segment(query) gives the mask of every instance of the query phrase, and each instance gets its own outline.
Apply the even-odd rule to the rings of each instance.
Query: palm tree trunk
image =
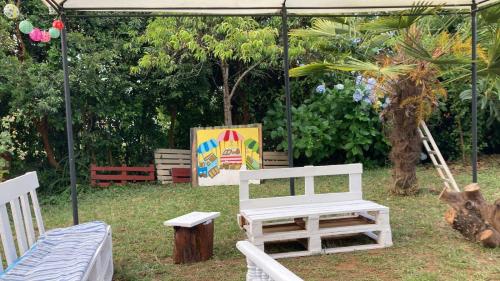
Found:
[[[393,182],[391,188],[391,193],[404,196],[415,194],[418,190],[418,183],[416,173],[416,167],[420,160],[422,141],[418,131],[419,118],[417,116],[415,107],[412,103],[406,104],[404,103],[408,98],[416,95],[421,90],[406,82],[403,82],[399,90],[398,99],[391,104],[391,113],[389,117],[391,126],[389,136],[392,148],[389,157],[393,164],[392,172]]]

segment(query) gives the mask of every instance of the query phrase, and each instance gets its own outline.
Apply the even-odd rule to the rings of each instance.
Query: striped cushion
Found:
[[[4,274],[0,276],[0,280],[13,281],[29,280],[34,281],[41,280],[68,281],[81,280],[86,272],[93,257],[98,248],[106,237],[107,231],[107,225],[99,221],[82,224],[66,228],[56,229],[46,232],[29,251],[8,268]]]

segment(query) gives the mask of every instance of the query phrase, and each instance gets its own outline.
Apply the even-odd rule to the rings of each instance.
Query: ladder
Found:
[[[418,130],[419,134],[422,139],[423,144],[439,175],[443,181],[446,188],[451,191],[455,191],[459,192],[460,190],[457,184],[436,144],[425,122],[421,120]]]

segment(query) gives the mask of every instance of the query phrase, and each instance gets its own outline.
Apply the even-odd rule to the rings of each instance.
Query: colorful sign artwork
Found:
[[[193,164],[196,163],[196,170],[193,166],[193,186],[234,185],[239,185],[239,171],[244,170],[256,170],[261,168],[262,161],[261,128],[260,124],[244,126],[230,127],[193,128],[193,139],[192,150]]]

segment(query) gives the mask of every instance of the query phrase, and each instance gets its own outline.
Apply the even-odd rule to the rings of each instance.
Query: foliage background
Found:
[[[128,18],[71,18],[67,25],[69,29],[69,50],[76,157],[79,183],[87,183],[90,163],[102,165],[144,165],[153,162],[153,149],[169,147],[185,149],[189,147],[189,127],[222,125],[224,121],[221,70],[216,57],[204,54],[203,60],[193,56],[193,50],[176,49],[170,56],[181,55],[183,60],[167,61],[160,68],[148,67],[144,60],[160,46],[153,44],[145,35],[148,27],[159,23],[153,19]],[[32,43],[26,35],[19,36],[16,32],[18,22],[0,16],[0,113],[2,120],[0,138],[1,167],[12,176],[33,169],[39,172],[44,192],[59,193],[68,186],[68,176],[60,46],[59,40],[53,40],[49,43]],[[359,161],[372,166],[386,164],[388,147],[377,112],[361,103],[353,101],[356,73],[335,72],[329,75],[318,75],[292,80],[293,125],[296,165],[341,163]],[[282,61],[281,51],[273,50],[272,56],[250,72],[238,87],[232,101],[233,124],[264,123],[264,150],[281,150],[286,147]],[[470,106],[465,93],[470,88],[468,76],[464,76],[445,86],[448,92],[447,98],[441,100],[429,123],[443,155],[449,159],[459,159],[467,163],[470,150]],[[293,66],[320,60],[338,60],[348,55],[366,61],[374,60],[381,49],[385,48],[384,41],[363,42],[356,34],[356,30],[339,31],[334,41],[319,37],[313,40],[292,37],[290,54]],[[486,96],[485,106],[479,112],[479,140],[482,153],[500,153],[500,124],[498,118],[492,118],[499,105],[498,91]],[[48,28],[53,20],[39,1],[19,1],[21,12],[37,26]],[[467,36],[468,21],[464,16],[446,20],[449,33]],[[276,18],[255,17],[251,25],[257,30],[280,30],[280,20]],[[250,61],[232,60],[228,68],[236,75],[251,65]],[[311,18],[291,19],[290,28],[305,28],[311,26]],[[426,18],[429,28],[441,28],[445,18],[438,16]],[[480,24],[483,41],[488,39],[488,27]],[[276,46],[281,46],[281,33],[274,37]],[[196,20],[191,20],[189,27],[197,30]],[[164,69],[175,61],[175,69]],[[349,19],[349,21],[371,21],[368,19]],[[449,77],[458,77],[456,73],[449,72]],[[335,88],[339,83],[344,86],[342,90]],[[211,18],[219,24],[223,19]],[[0,1],[2,8],[7,1]]]

